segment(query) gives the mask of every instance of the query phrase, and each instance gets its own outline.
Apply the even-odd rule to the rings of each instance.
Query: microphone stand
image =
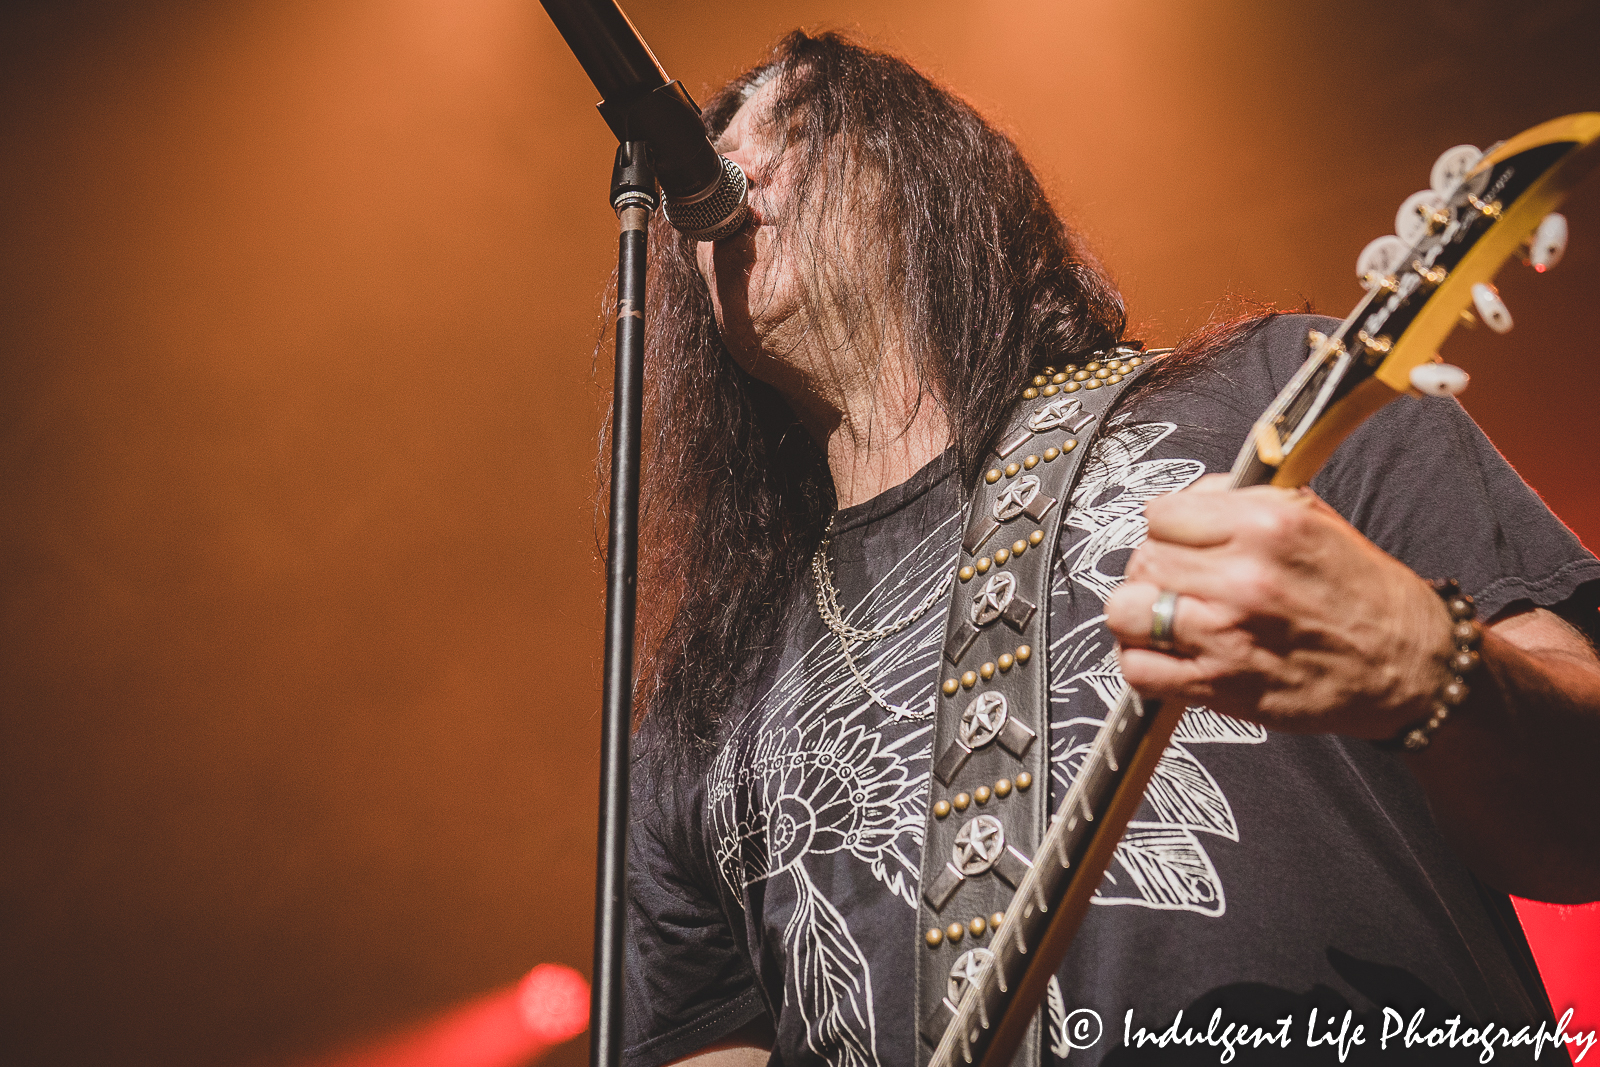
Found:
[[[590,1067],[617,1067],[621,1059],[630,732],[633,706],[637,552],[648,232],[650,216],[660,204],[657,176],[669,193],[665,214],[678,229],[699,240],[714,240],[735,231],[745,221],[746,178],[736,165],[719,157],[707,139],[699,108],[679,82],[670,80],[615,0],[540,0],[602,97],[598,110],[619,140],[609,197],[620,223],[607,584],[599,834],[591,1008]]]
[[[645,141],[628,141],[618,146],[609,194],[620,225],[618,271],[604,669],[599,837],[591,1008],[590,1067],[617,1067],[622,1052],[622,984],[625,942],[623,900],[626,889],[626,856],[629,797],[629,754],[633,696],[639,484],[644,356],[648,225],[658,202],[655,177]]]

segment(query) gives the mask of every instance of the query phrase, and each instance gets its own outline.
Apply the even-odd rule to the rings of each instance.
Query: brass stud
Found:
[[[1114,358],[1107,361],[1106,366],[1109,369],[1113,372],[1115,372],[1121,369],[1123,365],[1122,360]]]
[[[1055,384],[1060,384],[1064,382],[1068,379],[1068,375],[1063,372],[1062,373],[1058,373],[1052,376],[1051,381]]]
[[[1086,363],[1084,369],[1089,372],[1094,372],[1101,369],[1101,364],[1097,361],[1091,361]]]
[[[1047,462],[1051,462],[1061,454],[1059,449],[1052,446],[1046,449],[1043,455],[1043,459]]]
[[[1094,372],[1094,377],[1101,380],[1108,379],[1111,375],[1111,370],[1106,367],[1101,367]]]
[[[939,946],[942,942],[944,938],[944,932],[937,928],[930,928],[925,935],[925,941],[930,948]]]
[[[968,924],[968,928],[974,937],[979,937],[986,933],[988,928],[988,922],[981,916],[973,918]]]
[[[1042,373],[1047,376],[1053,375],[1055,372],[1055,368],[1048,365],[1042,368]]]
[[[945,929],[945,934],[950,942],[955,943],[960,942],[964,934],[965,928],[960,922],[953,922]]]
[[[1021,469],[1018,463],[1013,462],[1006,465],[1004,472],[1007,477],[1013,477],[1019,473]]]
[[[1071,364],[1069,363],[1064,366],[1063,370],[1070,375],[1079,369],[1076,364]]]
[[[994,554],[994,562],[998,565],[1003,565],[1010,559],[1010,551],[1005,548],[999,548]]]
[[[1032,381],[1032,386],[1041,387],[1048,384],[1048,379],[1044,376],[1041,375],[1033,377]]]
[[[989,921],[992,928],[998,929],[1004,921],[1006,914],[1002,911],[997,911],[991,915]]]
[[[1027,541],[1032,546],[1037,546],[1044,540],[1044,532],[1041,530],[1034,530],[1028,536]]]
[[[1076,447],[1077,443],[1076,439],[1068,439],[1062,446],[1062,452],[1067,453],[1072,451]]]
[[[1001,478],[1001,470],[992,468],[985,473],[985,481],[989,484],[994,484]]]
[[[1091,390],[1099,388],[1104,383],[1098,379],[1092,379],[1085,383],[1085,388]]]
[[[958,811],[965,811],[970,805],[972,798],[967,792],[960,792],[953,797],[951,802],[954,809]]]
[[[1023,391],[1023,398],[1030,400],[1037,398],[1040,394],[1036,388],[1030,386]]]
[[[1006,778],[1002,778],[997,780],[993,788],[994,795],[1001,798],[1007,797],[1012,790],[1013,785],[1010,779]]]
[[[933,804],[932,811],[936,818],[942,819],[947,817],[950,813],[952,809],[948,800],[941,799]]]
[[[974,798],[978,804],[986,804],[992,796],[992,791],[990,787],[986,785],[979,785],[974,791]]]
[[[1029,545],[1029,541],[1022,539],[1018,539],[1013,544],[1011,548],[1011,552],[1013,556],[1019,556],[1025,553]]]
[[[1077,391],[1082,386],[1077,382],[1070,382],[1062,387],[1063,392],[1069,393]]]
[[[948,678],[942,684],[941,689],[946,696],[954,696],[959,689],[959,683],[957,679],[953,678]]]
[[[1017,774],[1015,781],[1018,790],[1025,791],[1031,787],[1033,780],[1031,773],[1024,771]]]
[[[1029,645],[1024,644],[1017,647],[1015,654],[1016,660],[1021,663],[1026,663],[1031,656],[1032,649]]]
[[[986,573],[992,564],[992,560],[988,557],[981,557],[975,562],[974,567],[978,574]]]
[[[971,565],[965,565],[958,572],[959,579],[964,583],[969,581],[974,577],[976,572]]]
[[[984,681],[991,680],[995,672],[996,666],[993,662],[984,662],[979,669],[979,673]]]
[[[998,657],[997,664],[1000,671],[1004,672],[1009,671],[1016,661],[1011,653],[1003,653]]]
[[[972,688],[977,683],[978,678],[975,672],[970,670],[965,672],[961,675],[960,680],[962,687],[968,689]]]
[[[1023,468],[1029,470],[1033,469],[1040,461],[1040,456],[1029,454],[1023,461]]]
[[[1142,357],[1134,356],[1127,361],[1127,365],[1133,367],[1141,366],[1143,363]]]
[[[1049,397],[1055,395],[1060,389],[1054,385],[1047,385],[1040,391],[1042,396]]]
[[[1107,383],[1113,385],[1118,384],[1123,380],[1123,376],[1120,374],[1114,374],[1109,378],[1107,379]]]
[[[1072,375],[1072,379],[1077,382],[1083,382],[1091,378],[1091,370],[1079,370]]]

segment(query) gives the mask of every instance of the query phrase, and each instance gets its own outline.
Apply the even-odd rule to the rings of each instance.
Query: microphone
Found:
[[[665,214],[672,226],[693,239],[710,241],[729,236],[743,226],[748,216],[748,189],[746,177],[738,165],[716,153],[709,141],[699,109],[680,82],[670,79],[615,0],[542,0],[543,6],[603,98],[597,108],[624,148],[629,141],[647,141],[660,186],[665,195]]]

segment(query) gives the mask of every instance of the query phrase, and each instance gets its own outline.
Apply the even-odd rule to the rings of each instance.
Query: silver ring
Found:
[[[1179,594],[1171,590],[1162,590],[1153,602],[1149,635],[1149,642],[1152,648],[1164,652],[1173,650],[1175,646],[1173,638],[1176,609]]]

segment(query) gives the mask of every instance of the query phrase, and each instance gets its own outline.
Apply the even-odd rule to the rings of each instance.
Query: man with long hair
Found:
[[[1053,209],[1017,148],[966,105],[901,61],[833,36],[794,34],[708,103],[707,125],[751,180],[752,221],[733,238],[699,245],[658,226],[653,237],[644,570],[647,644],[630,853],[628,1067],[652,1067],[687,1057],[913,1067],[919,1054],[911,974],[924,942],[916,914],[944,618],[970,490],[1012,405],[1042,367],[1083,361],[1124,339],[1122,299]],[[1049,790],[1057,802],[1121,686],[1189,707],[1047,998],[1045,1056],[1096,1062],[1122,1043],[1122,1021],[1163,1031],[1179,1011],[1271,1028],[1291,1015],[1304,1053],[1308,1008],[1379,1022],[1382,1007],[1519,1027],[1549,1014],[1505,893],[1575,902],[1600,894],[1594,758],[1600,751],[1600,664],[1591,645],[1600,567],[1509,469],[1452,400],[1397,400],[1354,434],[1306,492],[1218,485],[1251,423],[1304,356],[1308,318],[1278,315],[1214,330],[1151,362],[1092,444],[1061,527],[1048,612]],[[1449,608],[1419,576],[1458,578],[1486,624],[1468,695],[1422,750],[1402,755],[1373,746],[1427,718],[1458,652]],[[1093,1042],[1067,1021],[1087,1010],[1105,1025]]]

